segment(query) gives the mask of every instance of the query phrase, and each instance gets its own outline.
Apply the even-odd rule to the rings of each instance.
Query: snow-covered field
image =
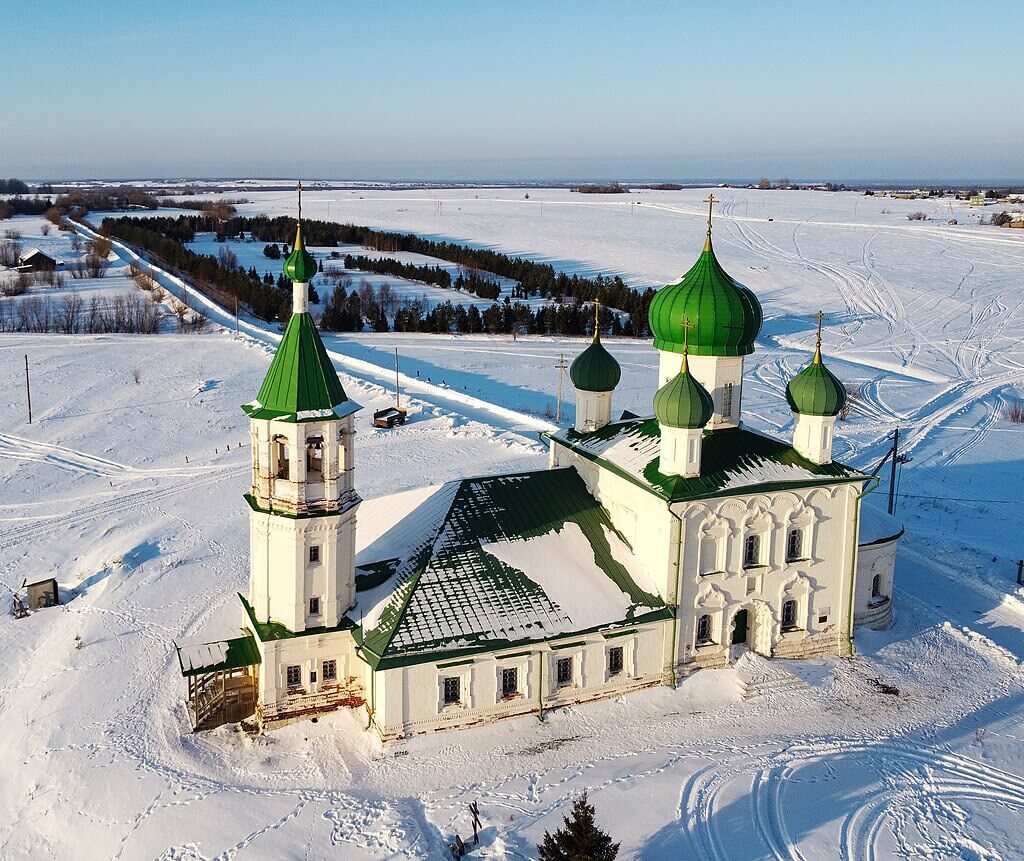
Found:
[[[486,830],[473,858],[532,859],[543,831],[557,826],[575,794],[589,787],[601,821],[622,843],[622,858],[926,858],[1012,859],[1024,854],[1024,592],[1013,583],[1020,542],[1021,426],[1003,420],[1000,409],[1024,383],[1024,233],[976,226],[977,214],[955,204],[959,226],[948,226],[949,204],[833,193],[722,190],[714,237],[720,261],[763,300],[767,321],[743,391],[747,422],[788,435],[784,382],[809,356],[814,312],[826,310],[825,350],[832,369],[862,390],[850,419],[840,424],[841,458],[866,468],[878,463],[897,424],[913,461],[904,468],[899,511],[909,527],[898,564],[894,629],[858,633],[856,662],[810,661],[697,673],[675,691],[661,688],[611,702],[380,748],[347,712],[252,739],[230,728],[189,735],[171,639],[240,625],[236,598],[247,578],[247,427],[238,405],[254,397],[278,334],[245,319],[240,334],[129,336],[0,335],[0,577],[9,588],[54,573],[67,603],[20,621],[0,616],[0,856],[14,858],[441,858],[443,838],[470,830],[465,805],[478,798]],[[573,339],[339,335],[326,338],[348,392],[366,408],[357,421],[357,485],[365,498],[472,474],[543,467],[546,457],[535,435],[554,408],[559,353],[572,357],[584,343]],[[308,192],[303,203],[310,216],[348,221],[445,237],[547,260],[568,271],[620,273],[633,284],[663,284],[687,269],[701,247],[706,192],[646,192],[608,198],[551,190],[463,190],[420,192]],[[609,342],[624,368],[615,408],[648,411],[657,359],[648,342]],[[393,433],[372,430],[368,413],[388,403],[394,347],[413,396],[411,422]],[[742,701],[740,680],[765,672],[792,673],[805,683],[783,693]],[[245,211],[289,212],[291,196],[249,192]],[[32,367],[34,424],[25,424],[23,355]],[[909,222],[906,212],[929,211],[929,222]]]

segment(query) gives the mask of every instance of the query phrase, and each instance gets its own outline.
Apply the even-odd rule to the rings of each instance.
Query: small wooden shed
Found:
[[[60,604],[58,585],[56,579],[49,578],[25,586],[28,594],[28,605],[30,609],[39,609]]]
[[[56,260],[43,253],[37,248],[32,248],[20,255],[18,263],[18,269],[24,271],[52,271],[57,268],[57,264]]]
[[[388,408],[374,412],[374,426],[380,428],[392,428],[397,424],[404,425],[407,417],[407,409],[400,407],[388,407]]]

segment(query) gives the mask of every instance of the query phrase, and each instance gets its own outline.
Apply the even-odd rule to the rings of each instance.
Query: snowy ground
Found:
[[[832,193],[723,191],[715,244],[725,268],[760,294],[768,319],[743,392],[746,417],[753,426],[789,433],[783,382],[807,357],[814,311],[829,312],[826,351],[837,374],[864,388],[857,410],[841,427],[844,460],[873,466],[898,423],[913,457],[901,480],[901,512],[909,527],[898,567],[895,628],[858,634],[859,660],[774,664],[807,683],[785,693],[742,702],[737,671],[701,672],[674,691],[660,688],[618,701],[380,748],[360,731],[359,715],[342,714],[252,740],[228,728],[203,736],[188,735],[171,639],[239,625],[235,591],[245,589],[248,530],[241,496],[247,481],[246,425],[238,406],[257,390],[277,335],[244,320],[241,334],[80,337],[0,335],[0,580],[10,588],[55,572],[67,604],[0,625],[0,856],[15,858],[441,858],[441,839],[469,829],[464,805],[478,798],[486,829],[474,857],[532,859],[543,830],[556,827],[575,793],[590,787],[601,820],[623,843],[623,858],[1017,858],[1024,852],[1024,593],[1012,583],[1020,545],[1021,428],[999,417],[1023,378],[1024,235],[968,224],[973,215],[960,206],[958,227],[947,226],[948,205]],[[340,335],[327,338],[350,395],[364,405],[357,442],[357,485],[366,497],[465,475],[544,466],[536,432],[554,406],[557,356],[580,350],[579,339]],[[440,235],[555,261],[570,271],[618,271],[635,283],[664,283],[686,269],[700,249],[704,192],[652,192],[599,201],[560,191],[489,191],[330,194],[334,218]],[[625,371],[615,407],[641,411],[654,393],[655,354],[647,343],[622,340],[611,344]],[[371,430],[367,413],[388,403],[391,355],[397,345],[413,392],[413,421],[394,433]],[[35,423],[26,425],[20,368],[26,352],[32,365]],[[251,194],[250,211],[286,211],[288,196]],[[326,216],[326,199],[303,199],[313,217]],[[904,218],[917,208],[935,216],[923,224]]]

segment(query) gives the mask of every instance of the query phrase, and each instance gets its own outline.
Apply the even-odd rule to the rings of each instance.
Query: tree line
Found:
[[[543,297],[566,305],[597,301],[629,314],[629,321],[623,324],[624,334],[648,336],[647,311],[655,292],[652,287],[641,291],[627,286],[618,275],[587,277],[556,272],[554,266],[508,255],[491,249],[477,248],[452,242],[431,240],[416,235],[376,230],[365,226],[312,220],[303,222],[304,239],[309,246],[359,245],[383,252],[412,252],[456,263],[468,273],[465,277],[471,282],[476,273],[485,272],[519,282],[513,293],[515,298]],[[256,241],[287,244],[294,237],[295,220],[287,216],[236,216],[222,221],[207,215],[146,218],[147,229],[179,243],[193,242],[196,232],[217,232],[231,237],[248,232]]]

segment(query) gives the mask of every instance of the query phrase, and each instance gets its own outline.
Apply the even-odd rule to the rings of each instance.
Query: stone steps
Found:
[[[769,661],[758,655],[748,652],[741,656],[736,663],[736,673],[741,685],[743,698],[747,700],[764,696],[775,696],[810,688],[806,682],[775,663]]]

